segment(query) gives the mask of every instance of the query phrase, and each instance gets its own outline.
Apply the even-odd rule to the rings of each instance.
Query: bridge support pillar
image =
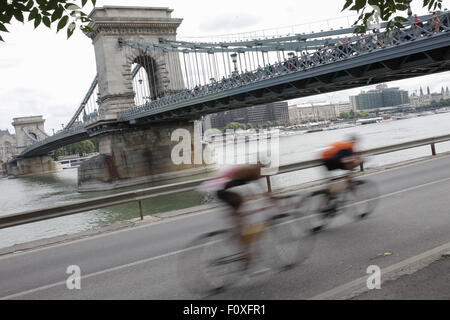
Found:
[[[51,156],[39,156],[37,157],[18,159],[13,162],[8,162],[6,165],[6,172],[8,176],[18,176],[31,174],[35,174],[57,172],[63,169],[60,164],[52,160]]]
[[[195,134],[193,122],[187,123],[154,124],[151,128],[130,129],[125,131],[117,131],[100,136],[100,154],[83,162],[78,170],[78,190],[82,192],[88,191],[107,190],[136,185],[185,176],[198,174],[213,170],[215,166],[207,165],[199,154],[203,155],[204,149],[200,139]],[[180,144],[186,145],[186,140],[173,132],[181,132],[188,133],[190,139],[187,143],[189,150],[185,149],[181,151]],[[176,163],[180,157],[188,160],[181,163]],[[174,160],[172,156],[175,151],[177,159]]]

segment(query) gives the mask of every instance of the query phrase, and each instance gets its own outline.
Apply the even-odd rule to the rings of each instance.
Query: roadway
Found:
[[[369,265],[377,265],[383,268],[390,266],[431,249],[450,242],[449,190],[450,186],[450,155],[371,174],[366,177],[377,183],[380,188],[381,199],[376,211],[364,221],[342,223],[338,220],[329,228],[318,235],[313,253],[307,261],[297,268],[281,273],[268,273],[255,277],[246,277],[228,291],[211,297],[215,299],[307,299],[364,276]],[[223,212],[199,213],[118,231],[28,252],[0,257],[0,298],[23,299],[197,299],[203,297],[189,293],[180,284],[176,269],[181,251],[190,240],[202,233],[219,228],[224,224]],[[81,269],[81,290],[68,290],[65,281],[69,276],[66,272],[68,265],[78,265]],[[378,255],[388,252],[392,255]]]

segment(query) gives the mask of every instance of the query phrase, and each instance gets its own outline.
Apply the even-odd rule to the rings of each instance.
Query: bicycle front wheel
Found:
[[[308,194],[302,199],[301,204],[300,210],[304,218],[305,218],[310,229],[313,232],[319,231],[327,227],[330,223],[332,219],[336,214],[337,208],[334,202],[335,200],[331,201],[325,189],[314,191]]]
[[[377,187],[375,183],[369,180],[354,180],[351,186],[351,190],[347,192],[345,211],[347,215],[354,219],[360,219],[366,217],[374,211],[378,203],[379,197],[379,192]]]
[[[183,286],[190,292],[200,294],[211,294],[224,290],[238,280],[247,267],[247,261],[240,251],[240,248],[235,238],[229,230],[220,230],[202,235],[190,243],[183,252],[178,263],[178,276]]]

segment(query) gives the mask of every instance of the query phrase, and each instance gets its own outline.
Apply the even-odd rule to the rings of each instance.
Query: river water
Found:
[[[280,164],[282,165],[316,158],[320,150],[329,143],[346,137],[350,134],[358,134],[361,139],[360,144],[360,149],[366,149],[400,143],[408,141],[442,135],[450,134],[450,113],[436,114],[400,120],[385,121],[380,123],[359,126],[342,129],[279,137],[279,146]],[[81,193],[77,192],[77,169],[67,169],[57,173],[36,175],[12,179],[0,178],[0,216],[23,211],[36,209],[109,194],[122,192],[149,187],[155,185],[149,184],[126,188],[114,191]],[[139,213],[137,204],[133,203],[49,220],[0,230],[0,248],[29,241],[88,230],[116,222],[137,218]],[[143,206],[145,215],[165,211],[180,209],[200,204],[202,196],[195,192],[188,192],[181,195],[172,195],[144,201]],[[430,155],[430,147],[426,146],[368,158],[364,167],[368,168]],[[326,173],[320,168],[314,168],[276,176],[272,178],[273,189],[280,188],[318,179],[323,178]],[[437,153],[450,151],[450,142],[437,144]],[[165,183],[173,183],[178,180],[172,180]]]

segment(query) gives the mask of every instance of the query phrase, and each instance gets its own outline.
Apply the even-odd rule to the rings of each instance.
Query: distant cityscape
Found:
[[[224,129],[232,123],[239,123],[247,126],[247,128],[253,127],[257,128],[273,125],[282,125],[286,126],[300,124],[305,124],[313,122],[346,119],[350,115],[364,117],[382,111],[409,108],[418,108],[428,106],[450,98],[449,86],[441,87],[441,92],[431,92],[429,86],[426,89],[420,88],[418,93],[414,92],[410,95],[408,91],[395,87],[389,87],[385,84],[379,84],[374,89],[366,91],[362,91],[357,95],[350,96],[348,102],[331,103],[333,102],[319,102],[289,105],[288,101],[279,102],[217,113],[206,116],[203,121],[205,129],[213,128]]]
[[[450,106],[450,94],[448,86],[442,87],[440,92],[431,92],[430,87],[420,88],[411,94],[407,91],[396,87],[389,88],[385,83],[376,86],[374,90],[362,91],[357,95],[350,96],[348,101],[336,103],[328,102],[319,102],[289,105],[289,101],[284,101],[227,111],[208,115],[203,118],[203,129],[218,128],[218,129],[235,128],[238,123],[243,129],[256,128],[263,128],[277,126],[282,126],[286,127],[300,125],[306,125],[326,121],[344,120],[376,116],[384,112],[408,112],[439,103],[443,106]],[[6,130],[0,130],[0,163],[5,162],[17,152],[15,135]]]

